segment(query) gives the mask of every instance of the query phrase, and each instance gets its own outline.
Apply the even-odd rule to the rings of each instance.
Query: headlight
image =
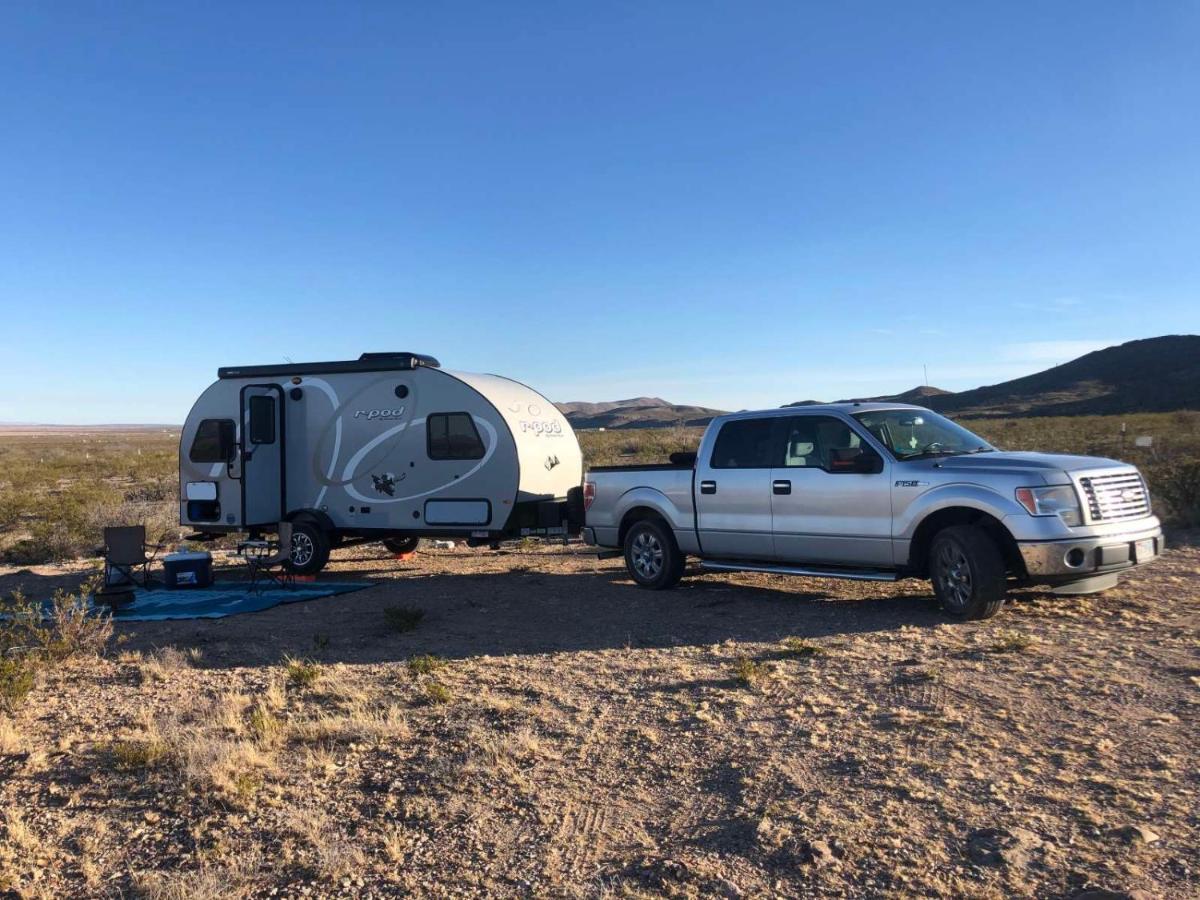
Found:
[[[1033,487],[1018,488],[1015,493],[1017,501],[1033,516],[1059,516],[1067,526],[1077,526],[1082,524],[1081,509],[1077,495],[1073,487],[1066,485],[1061,486]]]

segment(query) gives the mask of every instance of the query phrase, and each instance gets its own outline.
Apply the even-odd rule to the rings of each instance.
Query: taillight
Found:
[[[589,509],[595,499],[596,493],[595,483],[585,481],[583,485],[583,493],[584,507],[585,511]]]

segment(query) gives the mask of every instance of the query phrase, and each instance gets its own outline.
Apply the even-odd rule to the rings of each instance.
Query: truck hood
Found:
[[[1016,451],[995,451],[971,455],[944,457],[932,460],[945,471],[981,474],[989,472],[1000,474],[1014,474],[1021,471],[1050,475],[1054,473],[1113,468],[1135,468],[1126,463],[1106,458],[1063,454]]]

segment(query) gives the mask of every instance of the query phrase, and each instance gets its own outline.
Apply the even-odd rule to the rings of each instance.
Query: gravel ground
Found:
[[[1180,534],[1177,548],[1106,595],[1068,599],[1026,590],[989,623],[951,624],[932,607],[925,583],[878,584],[693,573],[678,590],[657,594],[635,589],[618,561],[598,561],[582,548],[426,551],[401,561],[372,546],[339,550],[325,578],[375,581],[364,591],[222,620],[120,625],[110,653],[48,672],[25,704],[0,729],[0,896],[397,896],[730,897],[787,896],[1082,897],[1101,888],[1137,897],[1200,897],[1197,712],[1200,705],[1200,548]],[[0,590],[39,596],[78,584],[83,567],[0,570]]]

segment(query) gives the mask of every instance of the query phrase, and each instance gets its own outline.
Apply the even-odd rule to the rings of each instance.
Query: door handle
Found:
[[[790,480],[775,480],[773,483],[773,493],[776,495],[787,495],[791,494],[791,489],[792,485]]]
[[[717,485],[715,481],[701,481],[700,486],[700,490],[702,494],[715,494],[717,491]]]

